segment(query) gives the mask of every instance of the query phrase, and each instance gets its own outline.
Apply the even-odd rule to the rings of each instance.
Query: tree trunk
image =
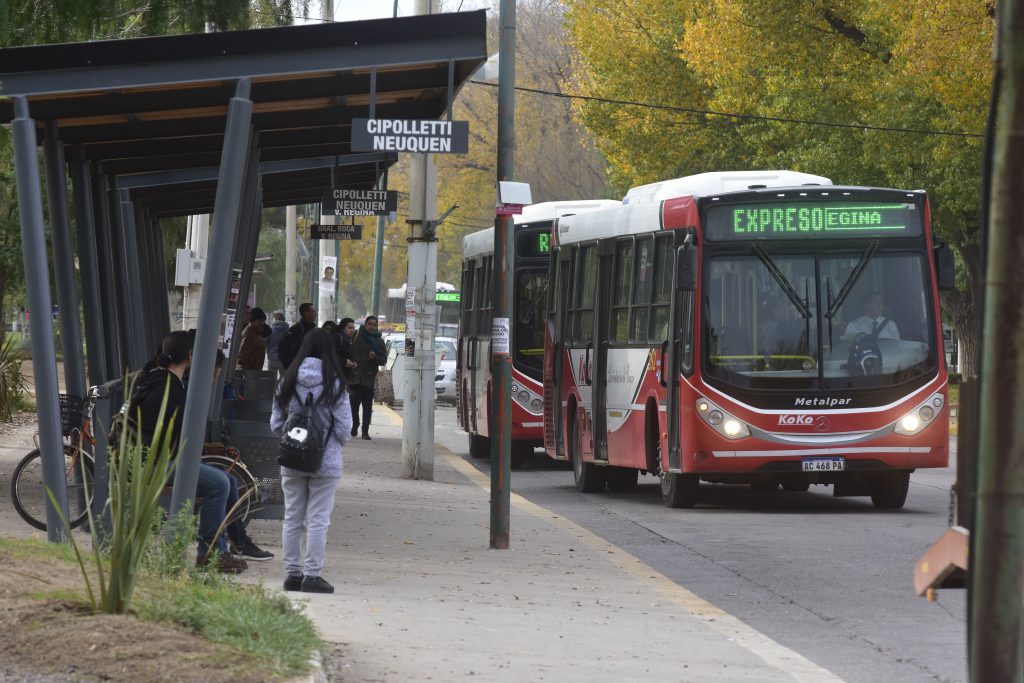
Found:
[[[958,365],[960,373],[964,378],[978,378],[977,355],[980,333],[982,296],[981,255],[978,245],[952,245],[959,255],[964,266],[966,278],[964,291],[945,292],[941,295],[942,306],[952,323],[959,338]]]

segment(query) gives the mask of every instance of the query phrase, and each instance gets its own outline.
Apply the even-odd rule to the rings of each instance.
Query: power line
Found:
[[[984,134],[939,130],[903,128],[819,121],[802,119],[733,113],[640,102],[564,93],[520,86],[514,88],[519,91],[561,98],[638,107],[728,118],[809,125],[825,127],[899,133],[907,133],[968,138],[983,138]],[[470,83],[494,87],[498,84],[481,81],[471,80]]]

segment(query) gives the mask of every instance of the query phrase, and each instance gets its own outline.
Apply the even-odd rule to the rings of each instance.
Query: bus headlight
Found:
[[[935,394],[913,410],[902,417],[895,423],[894,432],[898,434],[910,436],[921,432],[941,413],[941,409],[944,403],[944,397],[940,394]]]
[[[723,411],[706,399],[700,398],[696,403],[697,414],[707,424],[718,433],[730,439],[739,439],[750,435],[749,429],[745,423]]]
[[[909,414],[900,419],[900,428],[903,433],[911,434],[917,431],[921,425],[920,419],[915,414]]]

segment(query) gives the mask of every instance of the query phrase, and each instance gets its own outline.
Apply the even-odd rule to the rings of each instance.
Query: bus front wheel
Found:
[[[578,425],[574,415],[570,425],[569,438],[569,447],[574,476],[575,484],[578,491],[587,493],[603,491],[606,481],[604,471],[592,463],[583,462],[581,442]]]
[[[472,458],[477,459],[490,458],[491,450],[490,438],[474,434],[469,434],[469,451]]]
[[[695,474],[667,473],[661,473],[661,491],[664,504],[672,508],[690,508],[695,505],[699,486],[699,476]]]
[[[901,509],[904,505],[908,494],[910,474],[909,470],[882,474],[872,483],[871,492],[871,498],[874,506],[879,509]]]

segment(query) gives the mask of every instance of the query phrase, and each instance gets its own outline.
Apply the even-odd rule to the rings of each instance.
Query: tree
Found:
[[[583,119],[608,157],[611,177],[621,187],[713,169],[786,167],[826,175],[838,183],[929,189],[935,229],[956,250],[961,267],[961,290],[942,299],[966,346],[961,355],[964,372],[971,375],[981,263],[979,247],[981,142],[980,137],[878,130],[892,128],[976,134],[984,129],[992,71],[990,55],[994,23],[993,4],[985,1],[921,0],[845,0],[830,3],[793,0],[632,0],[568,0],[569,27],[580,56],[573,79],[581,94],[712,112],[734,113],[756,118],[731,117],[592,102],[579,104]],[[769,119],[802,119],[856,127],[810,125]]]

